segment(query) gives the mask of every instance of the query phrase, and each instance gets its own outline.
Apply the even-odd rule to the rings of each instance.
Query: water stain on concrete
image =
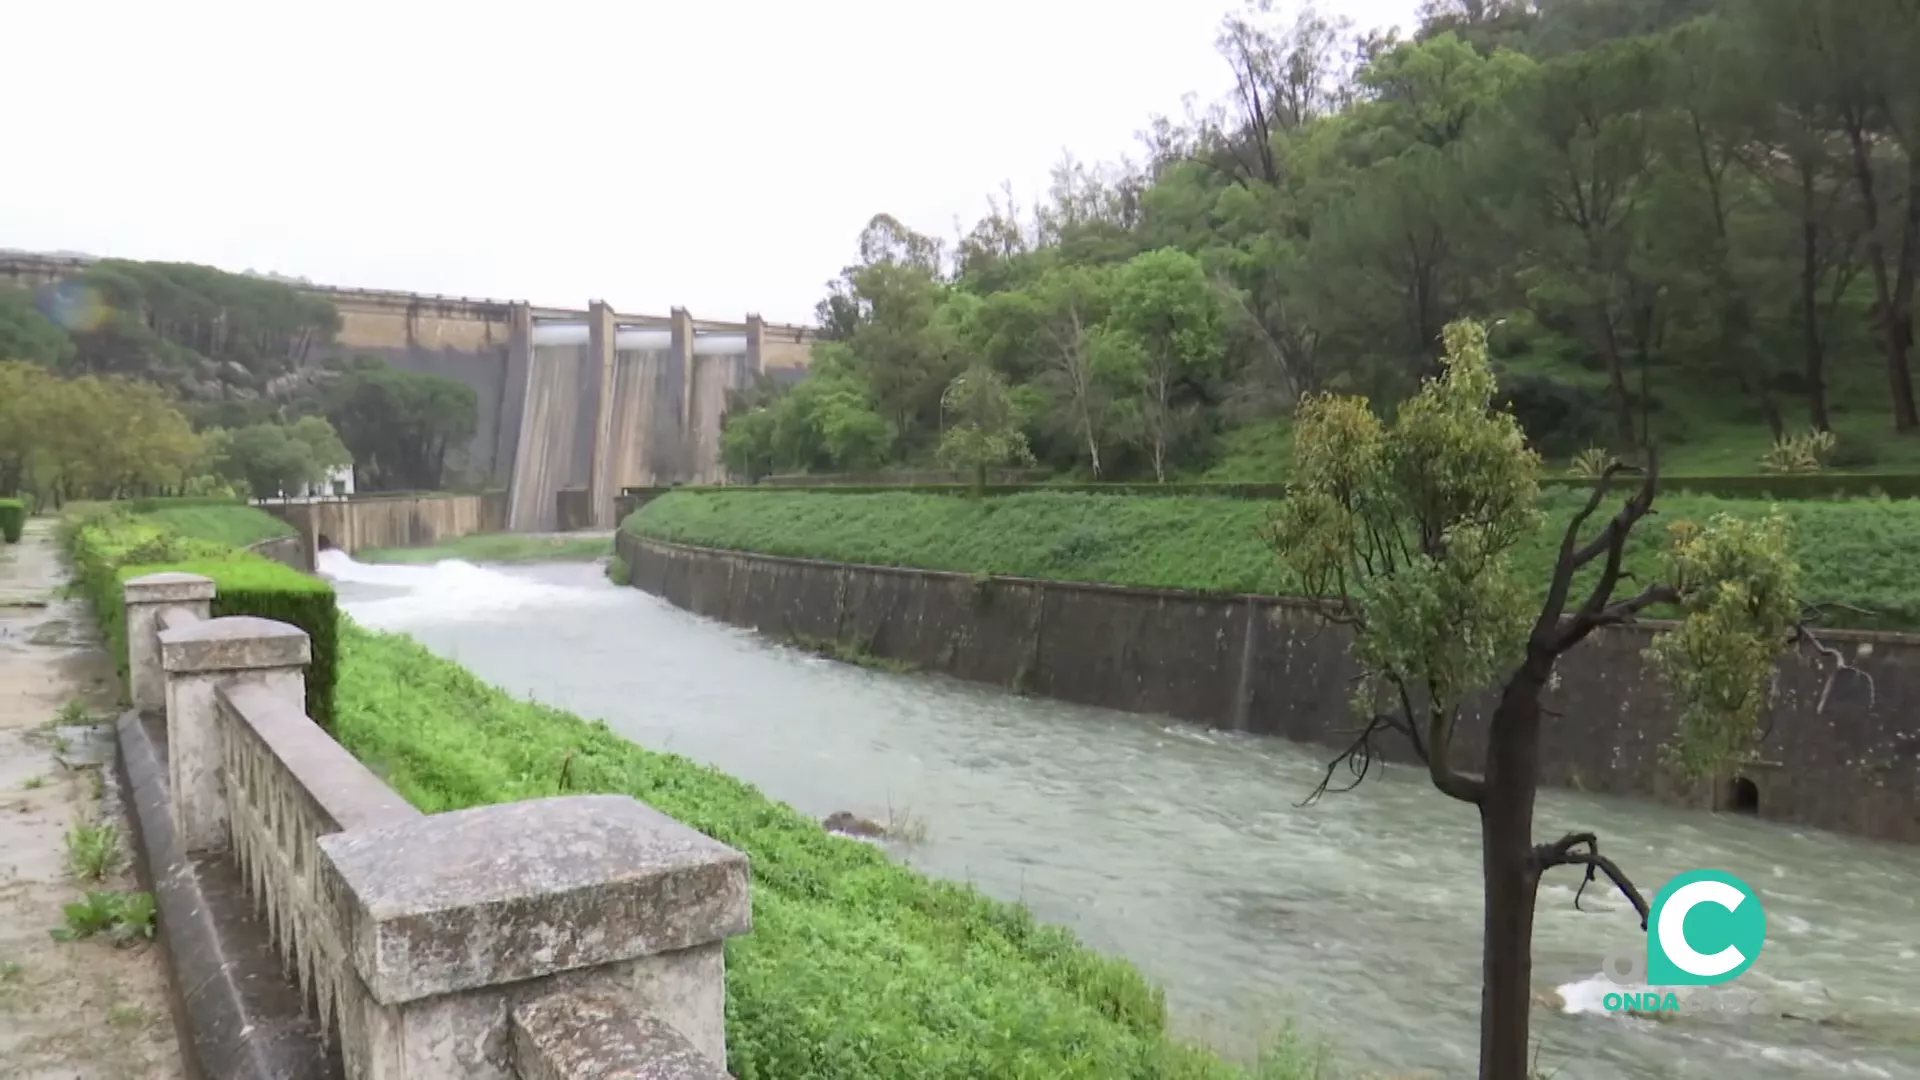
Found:
[[[0,550],[0,1079],[19,1080],[172,1080],[183,1077],[160,954],[151,943],[119,949],[101,939],[59,943],[50,934],[63,923],[63,908],[93,890],[136,890],[125,821],[111,796],[111,734],[102,724],[114,711],[120,694],[113,666],[98,642],[91,617],[79,601],[64,594],[68,575],[58,555],[51,521],[34,520],[20,543]],[[102,881],[81,883],[68,872],[65,839],[72,827],[104,822],[118,827],[123,852],[120,869]]]

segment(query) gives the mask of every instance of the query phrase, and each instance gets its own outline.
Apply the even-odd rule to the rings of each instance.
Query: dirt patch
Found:
[[[119,947],[98,936],[64,943],[52,935],[65,924],[64,908],[92,891],[135,891],[126,823],[110,791],[111,730],[94,722],[113,715],[119,694],[112,665],[96,641],[90,614],[58,588],[66,582],[47,521],[35,520],[0,568],[0,633],[0,1079],[17,1080],[170,1080],[183,1076],[159,951],[143,938]],[[67,838],[76,828],[105,825],[113,832],[97,831],[90,866],[107,871],[97,880],[82,882],[69,868]]]

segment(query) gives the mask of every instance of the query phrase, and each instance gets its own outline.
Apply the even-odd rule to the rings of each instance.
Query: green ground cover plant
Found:
[[[429,812],[572,792],[627,793],[747,853],[753,861],[754,930],[727,943],[729,1069],[742,1080],[970,1080],[988,1076],[1010,1080],[1301,1080],[1326,1074],[1324,1054],[1281,1029],[1264,1059],[1245,1069],[1170,1036],[1163,996],[1131,964],[1087,950],[1068,930],[1038,923],[1023,907],[989,899],[969,886],[928,879],[867,845],[826,834],[817,823],[728,775],[677,756],[649,751],[573,714],[511,697],[404,636],[363,629],[331,609],[331,589],[325,589],[339,641],[332,727],[337,738],[412,803]],[[70,545],[102,622],[120,622],[118,582],[154,566],[121,562],[163,552],[190,556],[169,564],[235,581],[235,565],[264,562],[170,530],[147,516],[96,510],[68,524]],[[118,909],[102,901],[87,908],[74,934],[110,929]]]
[[[286,522],[254,506],[234,503],[195,503],[168,506],[168,500],[150,500],[157,505],[149,511],[142,512],[144,516],[180,535],[210,541],[234,548],[244,548],[255,543],[295,535],[295,529]]]
[[[1275,504],[1236,498],[1115,496],[1037,491],[977,500],[930,494],[819,494],[810,492],[680,490],[650,501],[622,526],[640,536],[673,542],[786,556],[951,571],[1227,593],[1291,594],[1298,591],[1261,536]],[[1779,508],[1795,522],[1796,556],[1806,571],[1806,594],[1834,605],[1830,624],[1879,629],[1920,629],[1920,501],[1880,499],[1785,501]],[[1583,497],[1571,490],[1545,493],[1540,506],[1549,522],[1515,553],[1523,580],[1549,581],[1556,539]],[[1658,521],[1703,520],[1718,512],[1759,517],[1769,503],[1674,493],[1660,497]],[[1663,527],[1636,530],[1627,552],[1628,569],[1649,575],[1667,539]]]
[[[564,764],[568,791],[626,793],[751,855],[754,869],[754,931],[728,943],[729,1067],[741,1080],[897,1078],[1233,1077],[1242,1071],[1168,1038],[1163,998],[1130,964],[1088,951],[1066,930],[1036,923],[1024,909],[986,898],[970,887],[927,879],[869,846],[825,834],[817,823],[719,771],[632,744],[602,725],[538,704],[514,699],[402,636],[372,632],[346,622],[336,734],[412,803],[429,812],[559,793]],[[1287,1041],[1260,1076],[1315,1076],[1313,1056]]]

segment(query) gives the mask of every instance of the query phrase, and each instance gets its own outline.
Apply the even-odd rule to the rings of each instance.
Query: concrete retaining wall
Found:
[[[274,538],[249,545],[248,550],[302,572],[312,573],[314,569],[310,547],[301,535]]]
[[[506,496],[503,491],[474,495],[372,496],[306,503],[264,504],[262,508],[292,524],[303,538],[308,567],[312,565],[319,538],[324,537],[334,546],[350,553],[368,549],[428,546],[479,533],[503,531],[506,527]]]
[[[1354,720],[1348,704],[1354,672],[1345,629],[1322,624],[1298,599],[1248,596],[1232,597],[839,564],[683,547],[620,533],[615,547],[631,569],[631,583],[692,612],[773,634],[857,641],[874,654],[975,681],[1084,704],[1163,714],[1203,724],[1324,744],[1348,741]],[[1920,636],[1837,632],[1824,636],[1872,679],[1833,671],[1832,663],[1799,653],[1782,659],[1762,761],[1747,769],[1762,817],[1872,837],[1920,840]],[[1541,747],[1547,783],[1705,807],[1717,793],[1677,786],[1662,763],[1660,747],[1675,732],[1671,701],[1640,655],[1656,626],[1602,631],[1561,664]],[[1461,768],[1476,768],[1483,751],[1485,701],[1463,724],[1456,747]]]

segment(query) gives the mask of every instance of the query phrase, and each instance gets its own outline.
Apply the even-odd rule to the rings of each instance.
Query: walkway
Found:
[[[111,718],[119,695],[112,668],[82,600],[62,595],[68,575],[57,553],[53,521],[34,519],[19,545],[0,544],[0,1078],[7,1080],[176,1080],[182,1073],[159,951],[144,939],[119,948],[102,935],[63,944],[50,933],[64,924],[63,909],[93,891],[136,890],[123,813],[102,808],[103,789],[111,796]],[[83,840],[80,862],[105,867],[101,880],[81,882],[69,867],[68,838]],[[113,832],[78,833],[104,819],[113,823]]]

